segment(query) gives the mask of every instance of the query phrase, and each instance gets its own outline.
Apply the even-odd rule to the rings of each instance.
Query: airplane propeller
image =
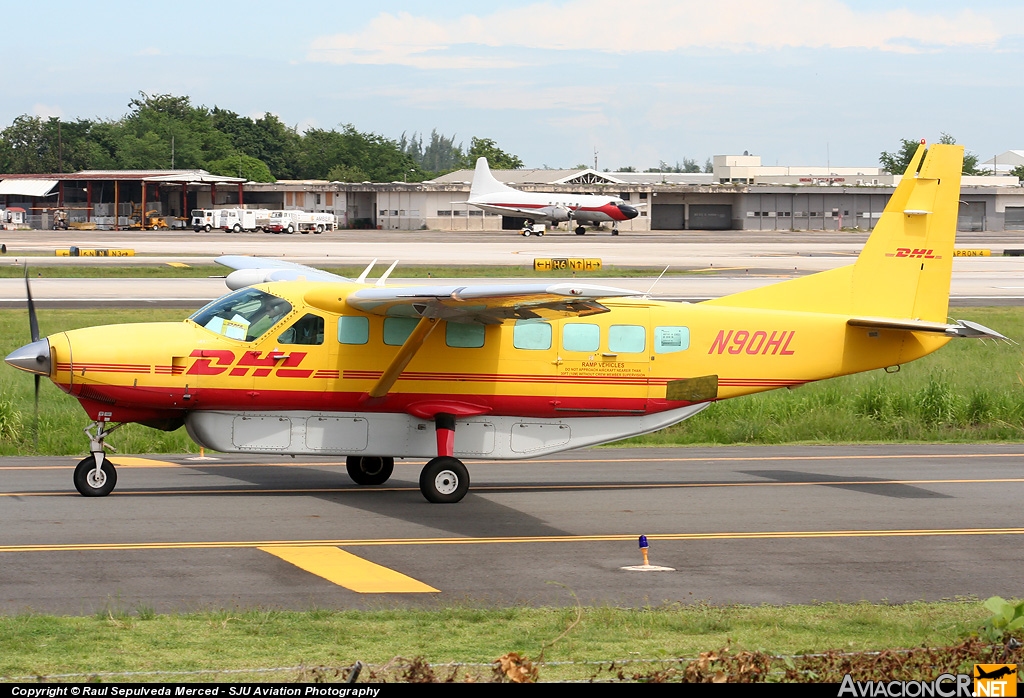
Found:
[[[39,341],[39,327],[33,299],[31,293],[28,273],[27,262],[25,262],[24,272],[31,339],[33,344]],[[35,450],[38,450],[39,432],[38,426],[39,418],[39,400],[41,375],[35,372],[34,377],[34,404],[33,423],[34,445]]]

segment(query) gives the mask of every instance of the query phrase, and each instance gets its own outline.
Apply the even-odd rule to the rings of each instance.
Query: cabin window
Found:
[[[661,354],[672,353],[686,350],[689,346],[689,331],[688,327],[680,326],[663,326],[655,328],[655,354]]]
[[[278,338],[279,344],[290,345],[322,345],[324,341],[324,318],[314,314],[307,314],[283,332]]]
[[[338,340],[340,344],[359,345],[367,344],[369,337],[369,321],[367,317],[357,316],[339,317],[338,330]]]
[[[403,345],[415,328],[418,323],[418,319],[412,318],[403,318],[391,317],[384,320],[383,333],[383,337],[385,345],[399,346]]]
[[[455,348],[478,348],[483,347],[485,336],[485,326],[481,324],[475,324],[448,322],[446,324],[446,342],[447,346]]]
[[[253,341],[261,336],[292,310],[291,305],[286,300],[252,288],[244,288],[215,301],[202,308],[190,317],[193,322],[209,330],[232,339],[247,341]]]
[[[537,350],[549,350],[552,345],[552,326],[545,322],[528,321],[517,321],[513,330],[513,346],[518,349]]]
[[[646,328],[642,326],[624,325],[613,325],[609,328],[608,339],[608,348],[611,353],[642,353],[646,351]]]
[[[563,326],[562,339],[563,348],[567,351],[590,352],[598,350],[600,345],[600,328],[597,324],[574,323],[568,323]]]

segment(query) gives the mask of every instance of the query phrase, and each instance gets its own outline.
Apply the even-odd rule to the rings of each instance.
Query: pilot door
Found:
[[[327,341],[326,319],[318,313],[308,312],[289,316],[272,328],[239,357],[233,370],[236,376],[248,384],[243,392],[243,414],[235,418],[233,437],[236,446],[248,448],[300,452],[308,450],[306,431],[312,414],[330,409],[326,402],[326,390],[336,357],[331,354],[337,343]]]

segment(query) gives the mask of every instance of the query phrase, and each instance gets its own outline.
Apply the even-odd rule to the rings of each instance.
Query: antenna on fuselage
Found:
[[[376,281],[375,286],[380,287],[385,287],[385,281],[396,267],[399,261],[396,259],[380,278]]]
[[[357,279],[357,283],[365,283],[367,277],[370,272],[378,260],[377,258],[374,258],[364,270]]]
[[[665,268],[653,283],[646,293],[642,295],[649,298],[655,286],[662,278],[668,270],[670,266],[666,266]]]

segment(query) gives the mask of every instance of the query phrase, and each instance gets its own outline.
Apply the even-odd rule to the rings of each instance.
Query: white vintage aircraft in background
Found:
[[[507,216],[523,217],[527,220],[522,232],[527,236],[533,233],[543,235],[543,230],[534,230],[533,222],[544,222],[556,224],[572,220],[580,224],[575,228],[576,235],[584,235],[586,231],[585,224],[612,223],[612,235],[618,235],[618,223],[638,217],[638,208],[628,204],[618,197],[592,194],[523,192],[500,182],[491,174],[486,158],[480,157],[477,161],[468,203],[485,211]]]

